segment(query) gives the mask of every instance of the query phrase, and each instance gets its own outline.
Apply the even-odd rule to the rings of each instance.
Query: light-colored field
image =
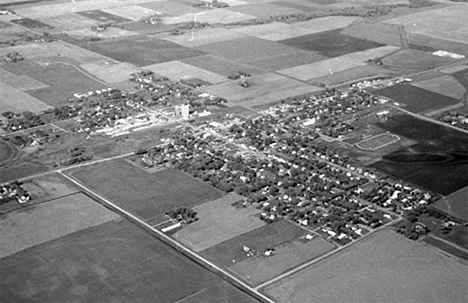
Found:
[[[197,19],[198,22],[215,23],[227,24],[230,23],[244,21],[256,18],[255,17],[243,13],[235,12],[225,9],[218,9],[214,10],[208,10],[198,14]],[[164,22],[168,24],[174,24],[184,22],[189,22],[194,21],[195,16],[192,12],[175,17],[164,18]]]
[[[300,88],[306,87],[306,90],[314,89],[314,87],[295,80],[272,73],[270,73],[248,78],[248,81],[252,83],[252,86],[245,88],[239,85],[240,80],[206,88],[204,90],[214,95],[226,98],[230,101],[237,102],[263,97],[270,96],[274,94],[282,94],[280,95],[288,94],[293,90]]]
[[[407,46],[406,35],[403,27],[399,25],[372,21],[364,19],[359,22],[355,22],[351,25],[344,29],[343,29],[342,33],[347,35],[366,40],[374,41],[375,42],[390,45],[403,46]]]
[[[260,212],[254,208],[248,208],[238,209],[231,204],[243,199],[241,196],[231,193],[219,199],[196,206],[192,209],[197,213],[199,220],[186,226],[172,236],[195,251],[201,251],[242,234],[248,232],[266,224],[254,215]]]
[[[78,192],[78,189],[74,187],[69,184],[58,175],[54,174],[50,174],[45,176],[44,176],[30,180],[24,183],[23,187],[31,196],[35,203],[51,200]]]
[[[43,22],[50,25],[54,27],[53,32],[58,30],[63,31],[76,30],[82,28],[90,28],[97,25],[103,23],[96,20],[91,19],[81,15],[72,13],[73,14],[67,14],[44,18],[39,19],[39,21]]]
[[[278,73],[301,80],[306,81],[317,78],[329,75],[334,73],[339,72],[352,68],[365,65],[365,63],[359,61],[353,60],[346,56],[342,56],[321,61],[313,63],[290,68],[278,71]]]
[[[468,69],[468,66],[466,65],[456,65],[458,66],[447,67],[449,68],[440,69],[439,71],[443,73],[450,74],[455,73]]]
[[[129,5],[125,6],[122,6],[104,9],[101,11],[105,12],[125,18],[130,19],[137,21],[147,17],[156,15],[156,11],[154,11],[154,10],[137,5]]]
[[[267,58],[260,58],[251,62],[251,64],[259,67],[275,71],[281,70],[307,64],[324,60],[328,59],[328,57],[309,51],[305,51],[297,49],[295,52],[283,53],[278,54]]]
[[[342,56],[342,57],[349,58],[352,60],[357,61],[364,62],[368,60],[383,57],[395,52],[399,50],[400,48],[396,46],[387,45],[385,46],[379,47],[366,50],[347,54]]]
[[[2,232],[0,236],[0,257],[4,257],[22,250],[66,235],[89,227],[98,225],[111,220],[118,218],[118,216],[100,205],[95,201],[83,194],[75,194],[70,196],[65,197],[3,215],[0,221],[0,228]]]
[[[232,30],[224,28],[206,28],[208,29],[198,30],[193,32],[189,31],[181,35],[168,35],[162,39],[169,41],[188,47],[193,47],[218,42],[227,41],[240,38],[245,37],[245,35],[239,32]]]
[[[174,1],[156,1],[150,2],[146,1],[149,3],[143,3],[138,6],[150,9],[155,11],[155,15],[165,15],[178,16],[186,14],[192,14],[203,12],[201,9],[187,5],[182,4]],[[193,22],[193,16],[192,19]]]
[[[455,99],[459,100],[465,96],[466,90],[457,80],[450,76],[446,75],[441,77],[429,79],[427,80],[415,83],[413,85],[427,90],[447,96],[451,97]]]
[[[115,38],[133,36],[138,35],[138,33],[114,27],[109,28],[103,32],[96,32],[92,30],[89,28],[85,28],[68,31],[64,32],[67,34],[71,36],[82,37],[94,37],[104,39],[111,39]]]
[[[150,70],[157,74],[162,75],[174,80],[178,81],[185,78],[197,78],[211,83],[216,84],[228,81],[229,80],[225,77],[180,61],[172,61],[168,62],[162,63],[146,66],[142,68]]]
[[[441,199],[434,204],[435,207],[453,216],[461,219],[467,221],[468,219],[468,209],[467,205],[468,201],[468,187],[465,187]]]
[[[302,12],[293,8],[277,5],[273,3],[259,3],[256,0],[255,3],[238,6],[229,9],[229,10],[237,12],[254,16],[256,18],[267,19],[271,16],[280,15],[284,15],[300,13]],[[273,1],[268,1],[271,2]]]
[[[23,76],[18,76],[2,69],[0,69],[0,82],[20,90],[23,91],[31,90],[36,89],[48,87],[49,86],[28,76],[22,75]]]
[[[400,139],[400,137],[396,135],[392,134],[384,133],[361,141],[356,144],[359,148],[366,150],[376,150],[391,144],[398,142]]]
[[[449,62],[453,62],[454,60],[449,58],[432,55],[430,52],[426,52],[417,50],[409,49],[403,49],[399,51],[389,55],[382,59],[384,66],[400,68],[409,69],[423,69],[425,70],[431,67],[436,67]]]
[[[323,77],[317,78],[311,81],[312,84],[317,83],[321,83],[329,86],[349,82],[353,82],[359,79],[376,76],[389,75],[394,73],[378,66],[370,65],[363,65],[365,66],[360,66],[343,71],[335,73]]]
[[[421,34],[433,37],[465,43],[468,43],[468,6],[463,4],[459,5],[453,5],[438,9],[429,10],[408,15],[402,16],[385,21],[388,23],[404,25],[407,31],[413,33]]]
[[[364,4],[369,5],[382,5],[401,4],[408,4],[409,2],[409,0],[353,0],[348,2],[355,2]]]
[[[356,21],[362,19],[358,17],[334,16],[329,16],[331,17],[318,18],[303,22],[299,22],[294,24],[295,27],[301,28],[305,30],[310,34],[328,31],[345,27]]]
[[[391,230],[384,230],[371,235],[362,241],[343,250],[325,260],[308,267],[265,288],[265,292],[280,302],[296,303],[347,302],[387,302],[423,302],[427,303],[444,302],[459,303],[466,302],[468,294],[468,267],[430,247],[424,246],[407,239]]]
[[[35,113],[43,111],[49,109],[54,108],[45,103],[25,93],[20,90],[6,84],[0,82],[0,112],[10,111],[20,113],[27,110]]]
[[[79,66],[89,73],[104,81],[108,83],[122,82],[131,78],[131,74],[138,72],[138,70],[128,65],[123,63],[106,65],[93,63],[85,64]]]
[[[261,96],[251,99],[246,100],[241,102],[241,105],[247,107],[252,108],[267,104],[276,102],[280,101],[289,97],[293,97],[315,92],[322,90],[322,88],[317,87],[310,85],[289,89],[281,90],[274,92],[265,94]]]
[[[257,285],[273,278],[284,272],[334,249],[334,245],[320,237],[318,237],[306,242],[297,241],[288,242],[276,247],[273,256],[269,257],[259,256],[257,255],[249,258],[237,263],[236,264],[228,268],[235,272],[251,283],[253,285]]]
[[[182,60],[182,62],[198,67],[223,76],[227,77],[232,74],[240,71],[245,72],[253,76],[265,73],[266,71],[262,69],[256,67],[231,60],[222,58],[212,55],[202,55]]]
[[[273,41],[277,41],[291,38],[309,34],[308,30],[288,24],[279,22],[273,22],[271,23],[256,25],[234,28],[234,32],[235,31],[242,33],[246,35],[252,36],[263,39]]]

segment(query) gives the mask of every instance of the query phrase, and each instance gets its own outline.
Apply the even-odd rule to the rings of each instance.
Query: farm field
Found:
[[[439,94],[458,100],[462,99],[466,93],[466,89],[454,78],[448,75],[443,76],[414,83],[413,85],[426,90]]]
[[[230,285],[226,281],[221,283],[213,285],[215,286],[208,287],[198,292],[191,295],[187,296],[182,299],[173,303],[194,303],[221,302],[244,303],[254,303],[258,302],[251,297]]]
[[[398,25],[379,22],[375,22],[364,19],[359,22],[355,22],[351,25],[343,29],[341,33],[350,36],[354,37],[359,39],[368,40],[378,43],[403,47],[406,46],[407,42],[404,35],[405,34],[404,27]]]
[[[180,231],[176,232],[173,237],[197,252],[202,251],[242,234],[249,232],[266,224],[256,216],[261,212],[253,208],[245,208],[239,209],[231,204],[244,200],[244,197],[231,193],[219,199],[192,207],[197,214],[199,220],[183,227]]]
[[[411,85],[396,85],[376,90],[376,93],[392,99],[396,102],[403,106],[404,109],[416,113],[425,113],[440,109],[457,104],[458,102],[456,99]]]
[[[299,238],[307,233],[306,231],[284,220],[280,220],[269,224],[265,225],[239,235],[209,248],[201,252],[201,254],[218,265],[226,267],[232,266],[234,264],[233,260],[236,262],[240,262],[248,258],[242,248],[244,245],[256,251],[262,251],[268,248],[275,247],[282,244]]]
[[[391,69],[400,70],[411,72],[421,71],[440,66],[447,63],[455,61],[453,59],[442,57],[437,56],[433,55],[429,52],[419,50],[409,49],[404,49],[392,54],[388,55],[382,59],[383,66],[382,67]]]
[[[379,76],[393,75],[395,73],[388,70],[377,66],[369,65],[365,65],[363,66],[359,66],[342,71],[331,74],[311,80],[311,84],[317,83],[321,83],[329,86],[334,85],[340,84],[348,82],[354,82],[359,79],[362,79],[370,77]]]
[[[328,59],[327,58],[315,52],[303,51],[298,49],[292,53],[282,54],[278,54],[271,57],[261,59],[252,61],[251,64],[256,66],[262,68],[273,71],[276,71],[312,63]]]
[[[355,302],[446,302],[465,302],[467,294],[466,285],[468,281],[468,267],[449,257],[439,252],[407,239],[391,230],[384,230],[371,235],[362,241],[343,250],[316,264],[311,265],[301,271],[265,287],[263,291],[280,302],[338,302],[342,301]]]
[[[118,216],[105,208],[84,194],[78,193],[37,205],[35,205],[16,211],[1,215],[0,226],[3,232],[0,238],[0,258],[13,254],[30,247],[59,238],[68,234],[118,218]]]
[[[453,216],[463,220],[468,221],[468,186],[461,189],[436,202],[434,205],[437,208]]]
[[[81,68],[92,75],[108,83],[113,83],[125,81],[130,79],[132,74],[138,72],[138,70],[126,64],[120,63],[112,64],[114,63],[108,64],[102,64],[91,63],[85,64],[80,65]]]
[[[294,25],[277,22],[273,22],[271,23],[240,27],[232,29],[235,31],[246,35],[255,37],[271,41],[276,41],[302,36],[309,34],[308,31],[302,28],[294,26]]]
[[[239,22],[254,19],[256,17],[238,12],[236,12],[223,8],[219,8],[215,10],[205,10],[203,14],[198,15],[197,21],[202,22],[220,24],[227,24]],[[175,24],[187,22],[193,22],[194,18],[194,13],[188,13],[174,17],[167,17],[163,19],[166,24]]]
[[[223,28],[207,28],[191,32],[186,32],[180,35],[171,35],[163,36],[162,39],[168,41],[173,42],[186,47],[195,47],[218,42],[228,41],[245,37],[247,36],[239,32],[231,29]]]
[[[271,16],[293,14],[302,12],[296,9],[277,5],[270,3],[253,3],[251,4],[247,4],[243,5],[235,6],[228,8],[230,11],[237,12],[250,15],[262,19],[267,19]]]
[[[211,186],[191,177],[183,172],[172,169],[167,169],[151,174],[138,167],[123,160],[116,160],[84,167],[69,174],[83,183],[112,201],[117,205],[145,220],[159,221],[163,219],[165,213],[179,206],[191,207],[223,196],[224,194]]]
[[[107,23],[119,23],[131,21],[132,20],[123,17],[114,15],[100,10],[89,10],[85,11],[81,11],[76,14],[78,14],[88,18],[96,20],[100,22]]]
[[[13,167],[8,167],[0,169],[0,183],[2,183],[14,180],[19,179],[32,175],[36,173],[42,173],[47,171],[47,167],[41,163],[35,162],[32,163],[28,162],[25,163],[23,162]]]
[[[216,276],[165,246],[144,231],[124,220],[113,221],[80,231],[7,257],[0,259],[0,271],[9,273],[8,279],[3,276],[0,280],[1,289],[0,300],[8,302],[70,302],[74,301],[91,302],[148,302],[157,298],[158,302],[169,303],[206,293],[219,293],[224,295],[228,302],[238,299],[242,302],[250,303],[255,301],[242,294]]]
[[[1,82],[14,88],[22,91],[26,91],[30,90],[44,88],[49,86],[45,84],[28,76],[22,75],[18,76],[5,70],[0,68],[0,82]]]
[[[294,25],[307,31],[308,31],[308,34],[313,34],[335,30],[347,27],[354,22],[355,22],[361,19],[359,17],[337,16],[331,16],[327,17],[312,19],[308,21],[300,22],[295,23]]]
[[[468,137],[465,133],[437,124],[417,119],[407,115],[398,115],[390,117],[386,122],[377,124],[377,126],[395,134],[401,137],[405,137],[420,143],[401,149],[384,156],[382,160],[370,166],[376,168],[396,178],[415,184],[444,195],[448,195],[468,185],[468,176],[466,172],[468,169],[468,161],[466,151],[466,147],[468,143]]]
[[[0,139],[0,163],[1,163],[13,157],[16,153],[17,152],[15,147],[10,143],[7,142],[2,139]]]
[[[447,253],[468,261],[468,253],[462,250],[458,249],[451,245],[437,238],[430,236],[426,236],[422,241],[443,251]]]
[[[0,93],[2,97],[0,101],[0,112],[10,111],[19,113],[24,111],[39,112],[50,109],[53,107],[33,97],[22,91],[4,83],[0,82]]]

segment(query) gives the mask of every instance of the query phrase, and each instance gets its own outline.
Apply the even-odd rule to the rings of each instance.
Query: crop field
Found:
[[[262,19],[267,19],[271,16],[282,15],[286,15],[290,14],[301,13],[301,11],[296,9],[277,5],[270,3],[257,3],[253,4],[246,4],[228,8],[229,10],[246,14]]]
[[[199,220],[183,227],[183,228],[172,236],[195,251],[201,251],[209,248],[215,245],[265,225],[265,222],[255,216],[260,212],[254,208],[248,208],[238,209],[231,204],[243,200],[244,198],[236,194],[229,194],[221,198],[193,207],[193,209],[197,214]]]
[[[261,75],[248,78],[248,81],[253,85],[245,88],[239,85],[241,80],[234,81],[227,83],[205,88],[204,90],[211,94],[225,98],[233,102],[239,102],[265,96],[269,98],[275,96],[278,98],[284,98],[293,95],[291,92],[303,88],[307,91],[312,91],[316,89],[312,86],[306,85],[298,81],[279,75],[271,73]],[[299,91],[296,95],[300,95]]]
[[[122,63],[114,64],[104,64],[88,63],[90,64],[85,64],[79,65],[82,69],[96,77],[108,83],[113,83],[120,82],[131,79],[131,74],[138,72],[138,70],[132,67],[127,64]]]
[[[22,75],[23,76],[18,76],[14,74],[0,68],[0,82],[15,88],[22,91],[26,91],[30,90],[44,88],[49,86],[45,84],[28,76]]]
[[[11,112],[20,113],[24,111],[39,112],[52,108],[51,106],[31,96],[24,92],[9,85],[0,82],[0,95],[2,96],[0,100],[0,112],[13,111]]]
[[[465,133],[440,125],[417,119],[407,115],[393,116],[383,123],[378,123],[377,126],[382,128],[399,136],[420,142],[409,147],[405,147],[399,150],[384,156],[383,160],[372,165],[375,168],[395,177],[445,195],[448,195],[468,185],[468,176],[466,172],[468,169],[468,163],[466,151],[466,147],[468,143],[468,137]]]
[[[127,6],[111,7],[113,8],[102,9],[102,12],[125,18],[126,19],[131,19],[137,21],[142,19],[148,17],[156,15],[156,11],[151,9],[146,8],[138,5],[125,5]]]
[[[146,70],[150,70],[157,74],[165,76],[173,80],[178,81],[182,79],[189,78],[197,78],[208,82],[212,84],[216,84],[228,81],[227,78],[222,76],[186,63],[179,61],[172,61],[142,67]]]
[[[0,183],[2,183],[14,180],[23,178],[29,176],[33,174],[40,173],[47,171],[47,167],[41,163],[22,163],[13,167],[3,168],[0,169]]]
[[[464,43],[468,43],[468,38],[466,34],[468,31],[468,7],[465,5],[452,5],[444,8],[429,10],[407,15],[401,16],[385,21],[388,23],[404,25],[409,32],[426,35],[433,37]]]
[[[80,190],[70,184],[58,174],[49,174],[47,175],[36,178],[29,180],[23,184],[23,188],[31,195],[33,203],[39,203],[55,199],[76,193]]]
[[[264,59],[271,58],[280,55],[291,55],[297,52],[295,48],[288,47],[279,43],[268,41],[252,37],[241,38],[227,41],[208,44],[197,47],[199,50],[232,60],[240,61],[246,63],[250,63]]]
[[[354,82],[359,79],[362,79],[375,76],[379,76],[392,75],[393,72],[378,66],[368,65],[360,66],[342,71],[327,75],[319,78],[315,78],[311,83],[321,83],[329,86],[349,82]]]
[[[273,71],[276,71],[316,62],[329,59],[315,52],[302,51],[298,49],[294,52],[285,54],[278,54],[271,57],[261,59],[257,60],[251,62],[251,64],[259,67]]]
[[[138,36],[134,37],[127,37],[124,39],[115,39],[96,42],[86,42],[74,41],[77,45],[98,53],[112,58],[118,61],[127,62],[140,66],[145,66],[158,63],[189,58],[204,54],[202,51],[194,49],[187,48],[169,41],[147,37]],[[145,56],[141,56],[143,52]]]
[[[288,46],[297,48],[308,51],[315,51],[324,56],[329,57],[336,57],[351,53],[384,46],[382,44],[370,41],[363,40],[342,34],[338,31],[329,31],[316,34],[312,34],[289,39],[279,41],[279,42]]]
[[[240,262],[248,258],[243,250],[244,245],[256,251],[262,251],[268,248],[274,247],[299,238],[307,233],[306,230],[300,228],[284,220],[280,220],[263,226],[237,236],[204,250],[201,254],[218,265],[221,265],[225,267],[230,267],[236,262]]]
[[[453,59],[445,58],[433,55],[431,53],[418,50],[408,49],[404,49],[400,51],[385,57],[382,61],[384,68],[391,68],[407,70],[414,71],[425,70],[439,66],[449,62],[453,61]]]
[[[194,7],[177,2],[173,1],[153,1],[149,3],[143,3],[139,4],[139,6],[156,11],[155,12],[154,15],[156,15],[158,11],[160,15],[168,15],[177,16],[185,14],[192,14],[203,12],[203,10],[199,8]],[[192,19],[193,22],[193,16]],[[147,2],[149,1],[144,1]]]
[[[339,72],[343,71],[360,66],[364,66],[366,64],[351,59],[343,56],[324,60],[318,62],[302,65],[294,67],[288,68],[278,71],[278,73],[291,77],[304,81],[313,80],[311,79],[319,78]]]
[[[330,16],[328,17],[318,18],[312,19],[308,21],[294,23],[294,26],[301,28],[307,31],[309,35],[314,34],[336,30],[347,27],[355,21],[362,19],[358,17],[338,16]]]
[[[202,290],[198,292],[191,295],[187,296],[182,299],[173,303],[208,303],[223,302],[230,303],[228,302],[237,303],[259,303],[256,300],[244,293],[228,284],[227,282],[223,282]]]
[[[101,23],[101,22],[86,17],[77,13],[68,14],[60,15],[47,18],[40,19],[40,21],[53,26],[56,30],[65,31],[75,30],[81,28],[90,28],[97,25]]]
[[[118,216],[100,205],[95,201],[83,194],[78,193],[50,201],[46,203],[30,206],[17,211],[1,215],[0,226],[2,233],[0,237],[0,258],[10,255],[25,249],[69,234],[96,225],[118,218]]]
[[[468,187],[465,187],[457,191],[438,201],[434,205],[435,207],[453,216],[463,220],[468,221]]]
[[[179,206],[191,207],[221,197],[223,193],[203,182],[193,178],[186,174],[180,171],[172,169],[167,169],[151,174],[123,160],[118,160],[81,168],[81,169],[71,172],[72,176],[78,179],[85,184],[103,195],[119,206],[132,213],[146,220],[159,220],[163,219],[165,213]]]
[[[195,47],[203,45],[208,44],[219,42],[232,40],[242,38],[247,36],[241,33],[231,29],[223,28],[207,28],[195,31],[188,31],[181,35],[168,35],[161,38],[164,40],[173,42],[186,47]]]
[[[309,85],[306,86],[302,86],[283,90],[284,91],[275,91],[270,93],[264,94],[254,98],[241,101],[241,105],[251,108],[255,108],[257,109],[273,103],[278,102],[287,98],[292,97],[299,96],[311,93],[314,93],[324,89]]]
[[[3,66],[4,69],[19,76],[23,75],[27,75],[48,85],[48,87],[27,91],[30,95],[45,102],[50,105],[55,106],[59,106],[65,103],[67,99],[71,97],[75,93],[105,88],[107,87],[84,74],[72,64],[65,62],[57,61],[51,60],[27,60]]]
[[[96,20],[103,23],[119,23],[131,21],[132,20],[119,16],[113,15],[109,13],[98,10],[90,10],[86,11],[81,11],[76,13],[78,14],[88,18]]]
[[[415,83],[413,85],[426,90],[452,98],[458,100],[462,99],[466,93],[466,89],[454,78],[448,75],[444,76],[438,77]]]
[[[423,302],[427,303],[436,302],[466,302],[467,288],[468,267],[461,264],[456,260],[446,256],[440,252],[407,239],[391,230],[383,230],[368,237],[360,242],[294,274],[266,287],[263,291],[280,302],[377,302]]]
[[[376,91],[378,94],[392,99],[396,102],[403,106],[403,108],[411,112],[420,113],[428,112],[444,108],[459,103],[456,99],[420,88],[412,85],[397,85],[383,88]]]
[[[398,142],[400,139],[397,135],[386,133],[384,133],[361,141],[356,144],[359,148],[366,150],[376,150],[388,145]]]
[[[463,55],[468,56],[468,50],[465,43],[458,42],[447,40],[443,38],[437,38],[419,34],[409,33],[408,35],[411,43],[409,47],[418,46],[422,46],[429,47],[435,50],[443,49],[452,52]]]
[[[286,271],[291,269],[307,261],[312,260],[334,249],[334,245],[320,237],[317,237],[306,242],[297,240],[282,244],[276,247],[273,256],[267,257],[256,255],[235,264],[228,268],[241,276],[252,285],[258,285],[271,279]]]
[[[197,21],[201,22],[218,24],[227,24],[249,20],[256,17],[238,12],[236,12],[226,9],[219,8],[214,10],[207,10],[202,14],[198,15]],[[194,13],[188,13],[175,17],[168,17],[163,19],[166,24],[174,24],[186,22],[193,22],[194,18]]]
[[[246,35],[255,37],[271,41],[277,41],[291,38],[299,36],[307,35],[308,33],[305,29],[288,24],[279,22],[273,22],[271,23],[234,28],[234,31],[236,31]]]
[[[0,139],[0,163],[4,162],[13,157],[16,153],[16,149],[12,144],[7,142],[2,139]]]
[[[447,254],[453,255],[460,258],[468,261],[468,253],[449,244],[437,238],[430,236],[426,236],[422,241],[443,251],[449,253]]]
[[[376,22],[369,21],[365,19],[359,22],[356,22],[346,28],[343,29],[342,34],[365,40],[369,40],[374,42],[388,45],[392,45],[404,47],[406,43],[403,36],[405,32],[403,27],[398,25]]]
[[[240,71],[245,72],[253,76],[261,74],[266,73],[266,71],[262,69],[253,66],[230,60],[222,58],[212,55],[204,55],[182,60],[183,62],[191,65],[223,76],[227,78],[230,74],[236,73]]]
[[[242,302],[255,302],[244,297],[219,278],[156,240],[152,236],[125,220],[113,221],[80,231],[7,257],[0,259],[0,271],[9,273],[7,279],[3,274],[0,280],[0,300],[4,302],[72,302],[76,301],[87,302],[148,302],[156,300],[161,303],[171,303],[206,291],[207,294],[219,292],[225,294],[228,302],[242,297]]]

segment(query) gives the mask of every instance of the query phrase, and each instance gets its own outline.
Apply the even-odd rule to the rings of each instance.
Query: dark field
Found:
[[[204,54],[202,51],[181,46],[172,42],[149,37],[137,36],[135,37],[127,37],[120,39],[116,39],[94,42],[86,42],[69,39],[71,43],[77,44],[79,46],[89,50],[112,58],[119,61],[132,63],[138,66],[143,66],[175,60],[180,60],[197,56]]]
[[[456,248],[455,247],[433,237],[429,236],[428,236],[423,239],[424,242],[440,249],[450,254],[468,261],[468,253]]]
[[[436,202],[434,206],[443,211],[453,216],[463,220],[468,221],[468,187],[465,187]]]
[[[444,195],[447,195],[468,185],[468,134],[440,125],[417,119],[407,115],[392,116],[388,121],[376,125],[395,134],[420,142],[415,145],[398,150],[383,157],[382,161],[378,162],[370,166],[380,170],[396,178],[415,184]]]
[[[180,206],[191,207],[220,197],[225,194],[203,182],[193,178],[186,174],[180,171],[172,169],[165,169],[151,174],[123,160],[117,160],[90,166],[72,172],[71,175],[90,187],[103,195],[119,206],[132,213],[146,220],[152,219],[152,223],[163,219],[165,212]]]
[[[85,11],[77,12],[77,14],[105,23],[118,23],[127,22],[131,21],[131,20],[118,16],[111,14],[98,10],[88,10],[90,11]]]
[[[151,236],[127,221],[121,220],[110,222],[75,233],[50,242],[45,243],[4,258],[0,260],[0,271],[5,274],[0,275],[0,301],[10,303],[25,302],[147,302],[170,303],[206,290],[211,293],[213,287],[219,287],[217,292],[225,297],[227,302],[237,302],[240,297],[245,302],[255,302],[244,297],[227,284],[223,283],[221,279],[172,250],[167,248]]]
[[[8,143],[1,139],[0,140],[0,163],[6,160],[7,160],[15,154],[15,148]]]
[[[217,284],[209,288],[204,289],[199,292],[195,293],[184,298],[174,303],[230,303],[253,303],[258,302],[251,297],[237,289],[231,286],[225,282],[220,283],[222,284]]]
[[[376,93],[392,99],[396,102],[406,105],[404,108],[409,111],[417,113],[421,113],[428,112],[444,108],[458,103],[459,102],[455,99],[420,88],[412,85],[396,85],[377,90]]]
[[[245,245],[255,250],[263,250],[270,247],[274,247],[281,244],[298,238],[308,232],[286,221],[282,220],[256,229],[214,246],[203,251],[202,255],[213,261],[218,265],[229,266],[233,265],[233,261],[234,259],[237,263],[248,258],[242,248]]]
[[[278,42],[282,43],[289,46],[309,51],[316,51],[324,56],[331,57],[337,57],[346,54],[383,46],[383,44],[364,40],[342,34],[336,30],[326,32],[298,37],[284,40]]]
[[[25,163],[10,168],[0,169],[0,184],[5,182],[23,178],[30,176],[34,174],[41,173],[47,171],[47,166],[37,163]]]

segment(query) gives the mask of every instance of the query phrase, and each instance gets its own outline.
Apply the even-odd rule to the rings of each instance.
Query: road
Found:
[[[98,198],[103,204],[107,206],[115,212],[141,227],[145,230],[150,231],[153,235],[167,243],[174,248],[198,263],[204,265],[204,267],[213,272],[219,274],[221,274],[223,279],[227,279],[239,286],[244,290],[265,302],[271,303],[275,303],[275,302],[247,284],[215,264],[203,258],[183,245],[173,239],[145,222],[136,216],[128,212],[115,204],[103,196],[91,189],[74,178],[66,174],[61,170],[56,171],[69,181],[83,190]]]

